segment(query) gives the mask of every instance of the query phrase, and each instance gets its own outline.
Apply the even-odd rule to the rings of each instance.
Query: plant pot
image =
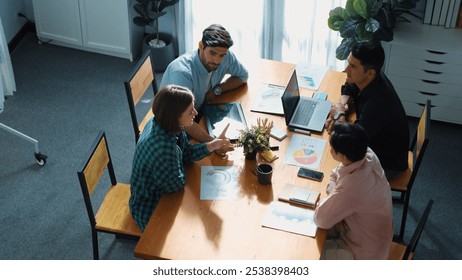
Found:
[[[175,59],[174,48],[172,41],[172,36],[167,33],[159,33],[159,39],[165,42],[166,46],[161,48],[153,47],[149,45],[149,41],[156,38],[156,34],[149,34],[145,36],[143,46],[143,52],[150,48],[152,62],[155,72],[164,72],[168,65]]]
[[[245,156],[246,160],[255,160],[256,158],[256,153],[257,155],[256,150],[255,152],[249,153],[248,152]]]

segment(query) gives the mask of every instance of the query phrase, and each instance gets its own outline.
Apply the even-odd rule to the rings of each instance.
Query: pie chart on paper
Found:
[[[309,165],[313,164],[317,161],[318,157],[318,156],[315,150],[309,149],[299,149],[301,150],[296,150],[293,155],[295,161],[303,165]]]

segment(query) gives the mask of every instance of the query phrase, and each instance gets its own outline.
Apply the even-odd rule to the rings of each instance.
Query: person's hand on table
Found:
[[[229,139],[226,139],[216,138],[211,141],[207,143],[207,149],[211,152],[216,152],[218,155],[225,156],[228,151],[230,151],[234,150],[234,146],[230,143]]]
[[[222,156],[225,156],[227,152],[232,151],[234,150],[234,146],[226,136],[226,133],[230,125],[230,123],[227,124],[227,125],[217,139],[223,140],[221,142],[221,147],[214,151],[219,155]]]
[[[336,120],[334,120],[334,116],[339,113],[340,114],[341,113],[346,114],[346,113],[348,109],[348,104],[344,104],[338,103],[332,106],[328,117],[325,123],[325,127],[330,135],[330,133],[331,133]],[[341,116],[338,120],[339,121],[345,121],[346,119],[346,117],[345,116]]]

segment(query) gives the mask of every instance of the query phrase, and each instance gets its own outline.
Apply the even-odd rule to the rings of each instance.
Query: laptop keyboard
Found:
[[[301,99],[299,103],[299,107],[293,119],[293,122],[299,124],[304,125],[308,125],[309,122],[314,111],[316,107],[317,102],[312,100],[302,99]]]

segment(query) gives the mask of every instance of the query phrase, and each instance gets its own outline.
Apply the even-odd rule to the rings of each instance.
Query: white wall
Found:
[[[26,19],[17,16],[17,13],[20,12],[24,14],[32,20],[33,16],[32,0],[0,0],[0,16],[2,20],[6,41],[10,42],[11,40],[23,26],[26,22]]]

